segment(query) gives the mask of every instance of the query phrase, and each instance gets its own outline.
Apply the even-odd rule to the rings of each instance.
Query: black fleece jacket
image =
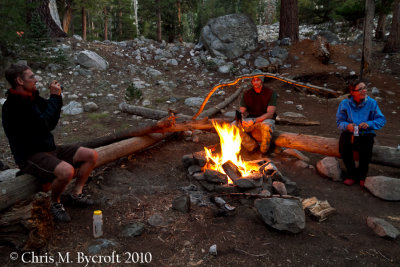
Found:
[[[60,117],[62,105],[62,96],[56,95],[51,95],[48,100],[40,97],[38,92],[35,92],[32,98],[14,94],[8,91],[7,95],[7,99],[4,104],[2,110],[2,122],[5,133],[9,141],[10,147],[17,165],[21,166],[25,163],[28,157],[38,152],[45,152],[52,151],[56,148],[53,135],[50,133],[56,126]]]

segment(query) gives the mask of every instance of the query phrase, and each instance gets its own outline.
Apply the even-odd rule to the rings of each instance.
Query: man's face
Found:
[[[253,88],[256,93],[260,93],[262,89],[262,83],[261,79],[257,78],[253,78],[251,82],[253,86]]]
[[[365,84],[363,83],[359,83],[355,88],[355,89],[351,91],[351,95],[352,95],[355,102],[359,103],[363,101],[366,98],[367,94],[367,88]]]
[[[37,81],[33,72],[29,69],[28,69],[24,71],[22,77],[20,78],[20,82],[19,84],[26,90],[24,91],[35,92],[36,90],[36,83]]]

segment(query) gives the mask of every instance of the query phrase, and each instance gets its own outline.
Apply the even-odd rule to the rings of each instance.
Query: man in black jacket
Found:
[[[55,219],[59,221],[71,221],[70,217],[60,202],[61,195],[72,178],[76,175],[76,181],[75,186],[70,196],[74,203],[82,205],[90,205],[94,202],[81,192],[97,160],[97,153],[94,149],[72,146],[56,146],[51,132],[56,126],[60,117],[62,104],[61,85],[55,80],[49,86],[51,96],[47,100],[39,96],[36,85],[35,75],[27,65],[12,65],[6,71],[5,75],[12,88],[7,91],[7,98],[2,109],[2,124],[16,163],[23,173],[31,174],[38,178],[42,184],[51,183],[51,205],[50,209]]]

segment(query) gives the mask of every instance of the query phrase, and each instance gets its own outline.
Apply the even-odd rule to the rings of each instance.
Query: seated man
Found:
[[[50,210],[56,220],[63,221],[71,221],[70,217],[60,202],[61,195],[72,178],[76,175],[77,179],[70,198],[75,204],[90,205],[94,202],[83,194],[82,190],[97,161],[97,153],[94,149],[72,146],[56,146],[51,132],[56,126],[60,117],[62,104],[61,86],[56,80],[49,85],[50,93],[49,99],[41,98],[36,88],[36,82],[35,75],[27,65],[12,65],[6,70],[5,75],[12,88],[7,91],[7,98],[2,109],[2,124],[16,162],[22,173],[34,175],[44,184],[51,183],[51,205]]]
[[[253,87],[244,92],[244,93],[240,103],[240,110],[243,119],[246,112],[248,116],[242,123],[244,131],[252,134],[255,139],[261,140],[260,151],[265,154],[269,148],[273,131],[275,126],[277,94],[265,85],[263,77],[254,77],[251,82]],[[251,145],[251,142],[246,142],[249,140],[247,135],[243,134],[242,139],[242,143],[246,149],[252,151],[255,147]]]
[[[363,186],[368,172],[368,166],[371,160],[375,134],[375,130],[381,129],[385,124],[386,120],[375,100],[367,96],[367,91],[366,84],[361,81],[353,81],[349,86],[350,96],[348,99],[344,99],[339,105],[336,115],[336,120],[338,128],[342,131],[339,141],[339,151],[346,167],[348,177],[343,181],[347,185],[352,185],[356,182]],[[353,156],[353,151],[357,151],[359,155],[359,165],[356,169],[355,160]]]

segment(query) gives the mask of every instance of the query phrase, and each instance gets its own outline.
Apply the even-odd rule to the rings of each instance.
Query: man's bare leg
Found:
[[[83,188],[90,174],[94,168],[98,157],[98,155],[96,151],[92,149],[83,147],[80,147],[75,154],[73,158],[73,162],[75,163],[79,162],[83,162],[81,166],[79,167],[76,180],[75,186],[72,194],[76,196],[82,193]]]
[[[53,203],[60,203],[60,199],[61,195],[72,178],[73,178],[75,170],[74,170],[73,166],[66,162],[63,161],[57,165],[54,171],[54,173],[56,177],[53,181],[51,185],[51,189],[52,193],[51,195],[51,199]]]

